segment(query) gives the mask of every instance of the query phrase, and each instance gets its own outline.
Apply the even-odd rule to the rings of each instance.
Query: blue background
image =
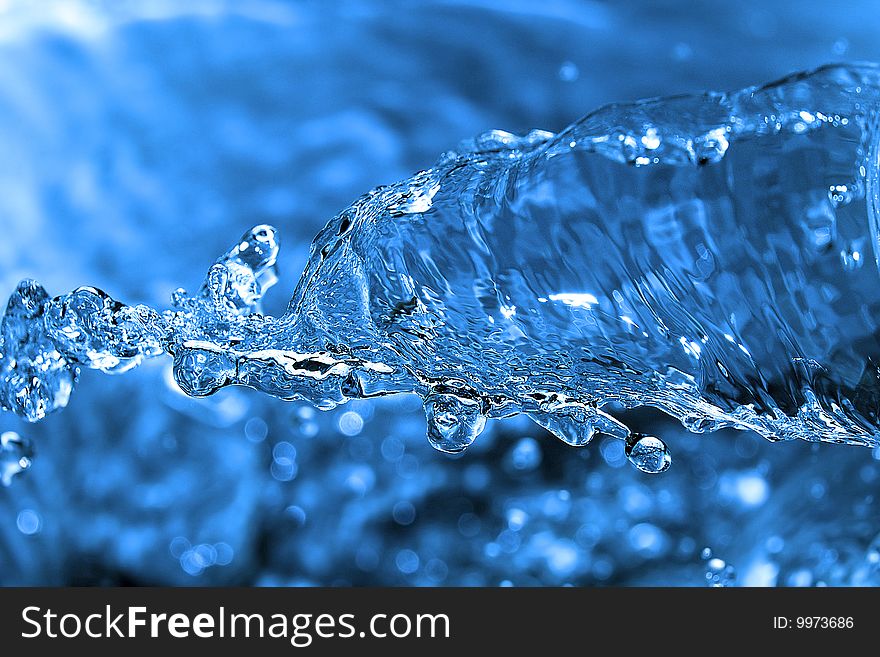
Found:
[[[26,2],[0,0],[0,289],[10,293],[20,278],[37,277],[53,295],[90,283],[125,301],[165,307],[174,287],[197,288],[209,264],[251,225],[268,222],[281,229],[281,280],[266,299],[266,311],[281,313],[302,269],[310,239],[331,216],[370,187],[406,177],[464,139],[495,127],[519,133],[538,127],[556,131],[602,103],[708,89],[731,90],[832,61],[880,60],[880,15],[875,2],[599,2],[500,0],[397,2],[338,1]],[[0,583],[59,584],[706,585],[705,547],[734,567],[738,585],[878,584],[880,453],[844,446],[769,443],[743,432],[690,435],[661,415],[639,414],[625,418],[633,427],[663,436],[674,454],[673,468],[659,476],[643,475],[627,464],[619,443],[598,441],[583,450],[570,449],[527,421],[494,422],[468,453],[456,459],[433,451],[424,437],[424,418],[415,396],[353,403],[326,414],[233,388],[201,402],[182,396],[171,380],[166,358],[119,378],[85,372],[68,410],[34,426],[0,414],[0,431],[13,430],[35,442],[35,465],[0,491]]]

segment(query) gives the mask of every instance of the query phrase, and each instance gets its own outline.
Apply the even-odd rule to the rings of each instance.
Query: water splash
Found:
[[[258,302],[276,278],[277,236],[271,226],[254,227],[211,267],[198,293],[175,292],[171,311],[124,305],[88,286],[52,300],[36,282],[24,281],[12,295],[3,320],[0,348],[0,405],[34,422],[66,404],[81,367],[119,373],[165,351],[174,358],[174,379],[189,396],[206,396],[229,384],[247,385],[285,400],[306,400],[325,409],[353,399],[400,392],[417,392],[425,402],[430,443],[442,451],[459,452],[474,441],[488,419],[523,413],[570,445],[585,446],[597,432],[625,440],[628,459],[645,472],[660,472],[670,465],[669,453],[661,439],[635,434],[602,408],[654,406],[679,419],[692,432],[727,427],[753,430],[770,440],[797,439],[876,445],[880,418],[880,346],[875,318],[880,310],[877,257],[880,252],[880,159],[880,68],[863,65],[828,67],[743,91],[653,100],[599,109],[557,135],[536,130],[523,137],[494,130],[442,156],[436,166],[405,181],[371,191],[331,220],[314,240],[310,259],[283,317],[261,315]]]

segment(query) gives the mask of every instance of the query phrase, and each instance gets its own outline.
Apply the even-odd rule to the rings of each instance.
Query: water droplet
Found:
[[[78,369],[72,366],[47,335],[43,321],[45,312],[50,300],[44,288],[35,281],[25,280],[20,283],[10,298],[0,326],[0,344],[2,348],[0,359],[0,408],[11,411],[31,422],[41,420],[48,414],[67,405],[78,374]]]
[[[538,424],[567,444],[577,447],[586,446],[598,432],[623,439],[630,433],[626,427],[610,416],[594,408],[579,404],[565,403],[563,404],[548,404],[543,412],[530,412],[529,416]]]
[[[682,62],[689,60],[693,57],[693,49],[689,44],[682,42],[677,42],[673,48],[672,53],[673,59],[677,61]]]
[[[509,452],[509,461],[515,471],[531,471],[539,466],[542,460],[542,455],[540,446],[534,438],[530,437],[522,437]]]
[[[864,251],[859,244],[850,244],[839,252],[842,266],[845,271],[850,272],[857,270],[863,266],[865,259],[865,255]]]
[[[877,534],[869,544],[865,554],[865,559],[870,568],[874,570],[880,570],[880,534]]]
[[[230,250],[218,259],[210,269],[203,288],[203,293],[212,298],[217,309],[246,315],[258,309],[258,304],[267,290],[277,282],[276,262],[279,250],[279,244],[275,229],[267,225],[259,225],[246,232]]]
[[[400,525],[405,526],[412,524],[414,522],[416,515],[415,507],[408,501],[403,500],[396,503],[393,508],[392,515],[395,522]]]
[[[442,559],[432,558],[425,564],[425,574],[435,583],[440,583],[444,581],[448,575],[449,569],[447,565]]]
[[[338,417],[337,424],[340,432],[346,436],[352,437],[358,435],[363,430],[364,424],[364,420],[361,415],[354,411],[345,411]]]
[[[184,553],[191,549],[191,543],[186,537],[180,536],[176,536],[169,544],[169,550],[173,557],[179,560]]]
[[[59,351],[70,361],[109,373],[122,373],[139,365],[145,357],[155,356],[162,353],[161,338],[165,325],[159,313],[144,306],[130,307],[116,301],[100,289],[92,287],[79,287],[70,293],[53,299],[47,306],[44,319],[44,324],[48,337]]]
[[[777,535],[774,535],[767,538],[765,542],[765,547],[770,554],[777,554],[781,553],[785,546],[785,542],[783,538]]]
[[[299,527],[304,526],[307,520],[307,515],[304,509],[296,505],[291,505],[286,508],[285,511],[286,516],[293,522],[294,526]]]
[[[175,356],[173,369],[175,381],[186,394],[196,397],[202,397],[210,395],[233,380],[235,376],[235,365],[226,354],[208,349],[196,348],[184,348]]]
[[[39,513],[32,509],[23,509],[17,516],[16,521],[16,525],[21,533],[29,536],[39,533],[42,528],[42,518]]]
[[[174,290],[171,294],[171,303],[173,307],[178,308],[183,308],[188,298],[188,294],[185,288],[179,287]]]
[[[213,545],[216,555],[214,563],[218,566],[225,566],[230,564],[234,557],[234,550],[227,542],[220,542]]]
[[[268,436],[269,430],[267,423],[262,418],[254,416],[248,419],[244,427],[244,433],[248,440],[255,443],[262,442]]]
[[[12,482],[13,477],[31,467],[34,455],[33,447],[30,440],[22,437],[15,432],[8,431],[0,434],[0,483],[8,487]]]
[[[573,414],[561,412],[555,413],[543,413],[533,412],[528,415],[539,425],[567,444],[574,446],[583,446],[589,443],[595,433],[592,424],[586,421],[586,413],[581,419]]]
[[[486,419],[481,411],[479,402],[449,394],[430,394],[425,400],[424,404],[428,425],[427,433],[429,441],[435,449],[448,453],[458,453],[469,447],[485,427]]]
[[[706,164],[719,162],[725,155],[729,146],[729,142],[726,128],[717,128],[709,131],[705,134],[693,140],[693,153],[694,161],[699,164]]]
[[[711,557],[706,560],[706,569],[705,576],[708,587],[730,587],[735,585],[736,579],[736,572],[734,567],[726,562],[722,559],[715,557]]]
[[[418,569],[420,564],[420,559],[418,554],[414,551],[410,549],[402,549],[396,554],[395,563],[400,572],[407,575],[415,573]]]
[[[558,73],[559,79],[565,82],[572,82],[578,79],[579,75],[579,69],[575,63],[570,61],[565,61],[560,67]]]
[[[643,472],[651,474],[661,473],[671,465],[672,459],[664,442],[655,436],[633,433],[626,441],[625,453],[630,462]]]

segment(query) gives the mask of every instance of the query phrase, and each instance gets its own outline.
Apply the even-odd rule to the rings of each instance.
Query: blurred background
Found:
[[[330,217],[373,186],[407,177],[461,141],[489,129],[556,131],[603,103],[710,89],[731,90],[832,61],[880,60],[880,14],[873,0],[834,4],[816,1],[596,2],[561,0],[297,1],[0,1],[0,295],[10,294],[18,280],[33,276],[55,295],[82,284],[94,285],[127,302],[166,307],[173,288],[197,289],[210,263],[253,224],[270,223],[280,229],[282,277],[265,301],[266,311],[280,314],[293,290],[311,239]],[[585,449],[569,448],[527,421],[496,421],[467,453],[455,459],[430,448],[417,396],[353,402],[329,413],[278,401],[245,389],[226,389],[206,400],[189,400],[176,387],[162,358],[120,378],[85,372],[68,409],[34,426],[0,414],[0,432],[14,432],[35,445],[34,465],[0,488],[0,583],[5,585],[122,584],[195,585],[868,585],[880,583],[880,452],[844,446],[770,443],[740,431],[693,436],[662,416],[645,413],[625,417],[629,426],[663,436],[675,457],[670,471],[652,477],[629,467],[619,442],[597,440]]]

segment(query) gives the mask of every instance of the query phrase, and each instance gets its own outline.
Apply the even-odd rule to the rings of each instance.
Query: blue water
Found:
[[[263,299],[263,311],[280,317],[304,262],[308,241],[330,217],[374,185],[406,178],[467,136],[501,127],[523,134],[535,126],[556,131],[601,102],[709,88],[734,89],[833,59],[879,59],[868,39],[871,13],[826,16],[801,4],[788,19],[743,9],[718,28],[722,13],[664,12],[561,3],[532,8],[428,4],[415,11],[374,10],[357,3],[341,5],[339,17],[319,6],[259,4],[228,12],[207,3],[186,14],[156,6],[148,18],[84,8],[47,19],[13,6],[3,44],[11,53],[3,95],[3,217],[10,222],[1,275],[10,292],[23,277],[35,277],[55,295],[87,282],[126,302],[167,309],[169,295],[181,283],[193,293],[174,296],[178,309],[223,300],[221,318],[250,309],[274,273],[243,261],[240,245],[220,261],[242,278],[204,281],[206,267],[252,224],[273,224],[281,237],[279,286]],[[179,391],[210,392],[224,367],[203,367],[204,344],[175,352],[175,371],[159,358],[120,378],[84,374],[66,411],[29,426],[3,415],[3,426],[34,442],[36,457],[11,436],[3,444],[4,472],[28,467],[3,491],[5,582],[537,584],[873,583],[877,576],[877,516],[871,491],[879,471],[867,448],[766,443],[752,434],[726,431],[696,437],[662,416],[612,407],[624,430],[661,436],[676,455],[672,468],[652,478],[626,466],[626,453],[657,455],[651,444],[601,435],[583,450],[562,445],[522,416],[491,423],[462,457],[445,457],[429,447],[418,396],[354,401],[326,413],[234,388],[196,402]],[[876,274],[867,225],[868,176],[846,169],[859,160],[861,125],[840,128],[823,125],[737,145],[719,161],[735,173],[763,159],[816,172],[809,184],[767,176],[767,198],[784,199],[793,219],[813,215],[812,246],[832,246],[793,269],[813,276],[796,284],[762,271],[769,288],[806,293],[832,285],[850,302],[874,293],[857,278]],[[868,328],[807,293],[807,312],[782,314],[805,358],[831,370],[832,387],[809,382],[821,411],[857,425],[829,428],[827,439],[871,443],[870,399],[858,399],[838,416],[822,394],[861,387],[857,361],[873,354]],[[613,181],[606,197],[615,202],[648,200],[661,211],[671,204],[631,191],[643,189],[721,190],[709,165],[672,187],[662,181],[665,162],[604,172],[613,160],[577,154],[551,172],[596,190],[590,175]],[[163,347],[139,334],[135,350],[102,355],[78,339],[65,355],[99,369],[124,369]],[[431,383],[428,410],[454,429],[434,441],[448,451],[472,398]],[[792,418],[808,399],[803,390],[777,390],[792,377],[766,376],[771,405]],[[438,196],[416,195],[397,215],[439,215],[461,197],[442,188]],[[545,201],[532,185],[495,205],[515,217]],[[765,222],[753,193],[726,195],[750,207],[732,214],[741,226]],[[471,348],[441,352],[472,383]],[[612,344],[645,362],[640,341],[604,329]],[[565,439],[555,407],[525,409]],[[770,345],[757,362],[771,371],[790,354]],[[89,308],[104,296],[88,290],[68,300],[67,308]],[[847,201],[810,196],[810,186],[827,189],[826,173]],[[481,405],[493,386],[510,392],[510,380],[476,381]],[[494,253],[516,258],[518,235],[502,235],[506,241]],[[704,386],[699,393],[748,405],[739,395]],[[425,363],[425,354],[404,348],[394,350],[408,363]],[[395,320],[408,336],[437,327]],[[639,211],[659,231],[670,213]],[[792,321],[812,317],[817,326],[835,319],[831,334]],[[295,298],[334,303],[301,285]],[[668,118],[648,111],[663,143]],[[389,318],[421,318],[396,302]],[[48,398],[67,401],[64,375]],[[648,71],[643,62],[660,53],[668,64]],[[29,335],[26,348],[44,354],[40,335]],[[756,333],[729,334],[752,350]],[[572,346],[545,330],[550,347]],[[667,362],[668,354],[648,349],[649,359]],[[785,45],[806,34],[809,47]],[[420,242],[402,237],[404,254]],[[413,27],[433,25],[417,40]],[[632,37],[621,53],[621,29]],[[21,298],[40,298],[34,285]],[[373,379],[355,382],[367,393]],[[829,104],[821,94],[813,112]]]

